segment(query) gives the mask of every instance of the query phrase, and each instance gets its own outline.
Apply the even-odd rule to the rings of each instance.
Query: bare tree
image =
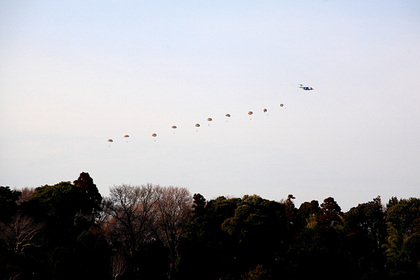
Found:
[[[40,246],[40,243],[38,237],[44,228],[44,224],[38,223],[31,217],[25,216],[18,214],[12,218],[12,219],[8,224],[0,223],[0,239],[5,243],[7,248],[11,251],[17,253],[22,253],[26,249],[30,247],[36,247]]]
[[[156,201],[156,196],[152,185],[149,184],[145,186],[133,186],[127,185],[115,186],[110,189],[110,197],[105,201],[104,205],[106,205],[105,209],[108,215],[107,230],[111,243],[117,243],[124,252],[129,262],[133,265],[133,260],[147,240],[150,240],[152,233],[151,229],[154,205]]]
[[[187,226],[192,214],[192,197],[190,193],[186,188],[172,187],[162,187],[156,186],[157,202],[155,206],[157,211],[157,225],[156,229],[157,235],[169,249],[171,262],[169,276],[171,277],[175,270],[179,260],[178,248],[181,238],[185,235]]]
[[[31,247],[37,247],[41,246],[40,235],[44,228],[44,224],[36,222],[33,218],[19,214],[16,214],[8,223],[4,223],[0,222],[0,246],[4,246],[5,249],[16,254],[21,254],[25,252],[25,250]],[[8,280],[14,280],[23,279],[23,274],[22,267],[18,264],[15,268],[8,271]]]
[[[120,278],[125,272],[127,268],[127,264],[126,259],[123,252],[122,252],[118,250],[114,252],[114,253],[111,257],[111,266],[112,276],[114,280],[116,280]]]
[[[168,248],[170,256],[170,269],[169,276],[173,275],[179,259],[178,248],[181,238],[185,235],[187,226],[192,212],[192,196],[186,188],[153,186],[149,184],[145,186],[131,186],[127,185],[115,186],[110,189],[110,197],[104,201],[103,206],[108,216],[104,224],[104,228],[107,233],[110,243],[115,245],[116,249],[120,247],[123,252],[130,270],[135,271],[139,271],[138,263],[135,263],[135,259],[141,251],[144,245],[151,241],[158,239]],[[116,272],[119,268],[122,263],[122,257],[116,255],[112,261],[115,265]]]
[[[24,188],[21,190],[21,194],[18,201],[16,202],[19,206],[20,205],[24,202],[30,201],[29,200],[33,197],[31,196],[35,193],[35,189],[33,188]]]

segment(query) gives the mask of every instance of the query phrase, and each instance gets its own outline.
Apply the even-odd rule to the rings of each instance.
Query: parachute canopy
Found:
[[[251,121],[253,117],[250,117],[254,114],[251,110],[246,113],[250,116],[249,118]],[[313,90],[313,88],[309,87],[304,87],[303,85],[299,85],[305,90]],[[199,131],[198,128],[202,127],[201,126],[199,123],[195,123],[195,127],[197,128],[197,132]],[[268,109],[263,107],[262,111],[268,115]],[[214,120],[210,117],[209,116],[206,120],[209,122],[211,122]],[[127,134],[123,136],[123,137],[127,139],[127,143],[130,136]],[[225,117],[230,118],[231,116],[231,114],[226,112]],[[285,108],[285,105],[282,103],[279,104],[280,108]],[[157,133],[152,133],[151,135],[152,137],[156,137],[158,136]],[[171,129],[177,129],[177,126],[172,124]],[[114,142],[113,139],[109,139],[106,141],[110,143]],[[208,126],[210,126],[210,123],[208,123]],[[227,122],[228,122],[227,118],[226,121]],[[175,130],[173,133],[175,134]]]

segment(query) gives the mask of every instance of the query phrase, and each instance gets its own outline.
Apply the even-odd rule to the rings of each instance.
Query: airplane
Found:
[[[300,88],[302,88],[302,89],[307,91],[310,90],[315,90],[311,87],[303,86],[303,84],[300,84]]]

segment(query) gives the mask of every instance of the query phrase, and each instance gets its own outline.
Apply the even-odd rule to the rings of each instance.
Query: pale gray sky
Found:
[[[420,1],[160,1],[0,1],[0,185],[22,188],[75,180],[81,172],[89,172],[103,195],[107,195],[110,186],[124,184],[142,185],[147,183],[185,187],[210,199],[220,195],[231,196],[254,194],[273,200],[285,199],[290,192],[296,196],[296,204],[315,199],[320,201],[332,195],[344,211],[381,195],[385,203],[392,195],[401,198],[420,197],[420,46]],[[300,83],[314,87],[314,91],[306,92],[298,88]],[[197,122],[202,125],[197,133],[194,126]],[[206,121],[207,117],[214,118],[209,127]],[[246,113],[254,110],[252,120]],[[115,141],[110,146],[107,141],[110,137]],[[233,116],[226,122],[225,113]],[[174,134],[171,125],[179,126]],[[122,137],[130,134],[128,142]],[[268,116],[261,111],[268,108]]]

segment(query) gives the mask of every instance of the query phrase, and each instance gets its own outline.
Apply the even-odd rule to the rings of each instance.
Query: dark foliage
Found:
[[[16,214],[18,207],[16,203],[16,202],[19,198],[21,192],[15,190],[11,190],[10,187],[6,187],[0,186],[0,222],[7,222]]]
[[[89,174],[83,172],[73,183],[63,182],[51,186],[47,185],[31,190],[16,191],[6,187],[0,187],[0,279],[43,279],[47,280],[86,279],[122,280],[151,279],[255,280],[320,278],[331,277],[343,279],[420,279],[420,198],[399,199],[392,197],[385,207],[379,196],[371,201],[359,204],[343,214],[338,203],[330,196],[320,204],[315,200],[302,203],[299,208],[295,207],[292,194],[282,201],[270,201],[255,195],[247,195],[241,198],[230,198],[220,197],[208,201],[200,194],[190,195],[186,189],[170,187],[166,188],[149,185],[141,187],[122,186],[113,188],[110,197],[103,199]]]

